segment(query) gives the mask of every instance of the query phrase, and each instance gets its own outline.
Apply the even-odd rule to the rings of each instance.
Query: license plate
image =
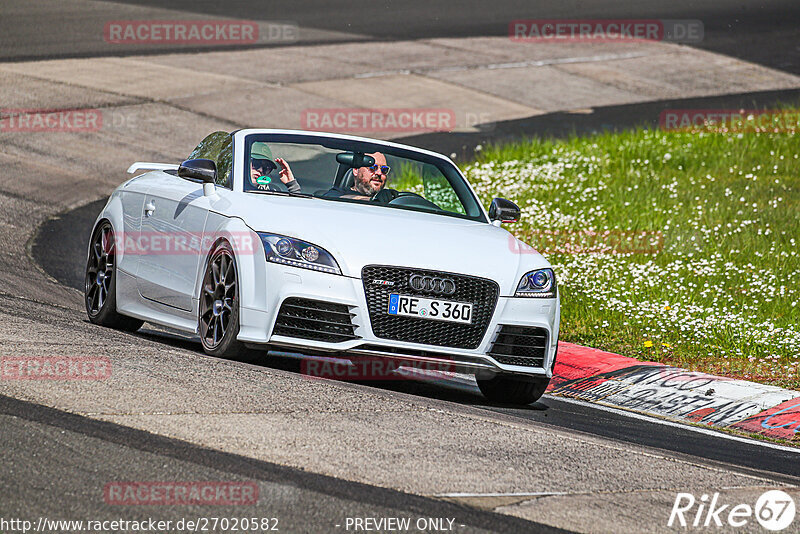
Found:
[[[472,304],[397,294],[389,294],[388,314],[392,315],[416,317],[420,318],[447,321],[467,324],[471,323],[472,311]]]

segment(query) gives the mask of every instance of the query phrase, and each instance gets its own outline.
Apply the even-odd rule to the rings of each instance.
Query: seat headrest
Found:
[[[343,186],[345,189],[349,189],[353,187],[355,181],[353,169],[349,168],[345,173],[343,177]]]

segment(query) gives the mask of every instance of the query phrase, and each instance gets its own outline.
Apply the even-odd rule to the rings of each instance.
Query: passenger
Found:
[[[301,191],[301,187],[296,180],[287,162],[281,158],[273,158],[271,150],[267,144],[263,142],[254,142],[251,147],[250,154],[250,175],[251,183],[257,190],[270,190],[271,178],[268,176],[272,171],[280,166],[279,176],[280,180],[287,188],[290,193],[297,193]]]

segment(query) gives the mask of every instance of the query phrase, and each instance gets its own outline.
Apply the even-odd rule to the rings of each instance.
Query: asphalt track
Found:
[[[194,480],[257,481],[259,502],[242,512],[235,506],[214,506],[214,517],[240,517],[277,518],[278,530],[284,532],[319,532],[343,530],[348,517],[408,517],[453,518],[458,532],[565,532],[550,526],[448,502],[336,479],[270,463],[204,448],[110,423],[97,421],[0,395],[0,444],[3,448],[4,471],[2,479],[6,489],[0,512],[3,517],[48,518],[52,520],[71,518],[141,521],[149,518],[176,523],[183,518],[193,520],[210,515],[209,509],[198,506],[165,506],[153,511],[146,506],[121,506],[108,503],[102,490],[111,474],[118,480],[154,480],[170,476],[175,480]],[[65,501],[68,497],[71,501],[70,516],[65,514]]]
[[[558,531],[546,525],[449,502],[337,478],[225,452],[0,395],[0,444],[4,451],[4,469],[0,471],[0,515],[90,518],[158,516],[160,520],[208,513],[208,509],[162,507],[153,512],[145,507],[111,507],[102,500],[101,488],[109,479],[256,480],[263,494],[256,515],[280,515],[286,532],[337,531],[337,519],[356,516],[455,517],[464,531]],[[0,59],[13,61],[61,57],[86,57],[164,52],[156,48],[109,49],[97,36],[106,20],[163,17],[165,9],[196,16],[293,21],[310,30],[300,44],[340,41],[411,39],[448,36],[506,35],[508,21],[518,18],[687,18],[704,20],[706,37],[701,47],[795,73],[800,72],[798,37],[800,6],[795,2],[728,2],[605,2],[587,5],[583,2],[493,2],[490,11],[483,2],[450,3],[326,2],[263,3],[238,1],[226,2],[6,2],[0,22]],[[472,387],[456,384],[432,384],[417,380],[371,384],[351,384],[354,390],[401,398],[429,400],[437,406],[509,424],[520,422],[578,437],[587,436],[694,464],[794,485],[800,483],[800,465],[794,450],[698,430],[546,396],[537,404],[524,408],[488,404]],[[560,113],[496,124],[477,134],[419,136],[405,141],[467,158],[474,143],[541,134],[557,135],[637,126],[661,107],[681,107],[672,101],[595,109],[591,116]],[[81,289],[86,235],[103,201],[66,212],[42,225],[30,249],[45,273],[68,287]],[[798,99],[795,90],[695,99],[692,105],[768,107],[772,102]],[[149,328],[129,338],[161,346],[166,352],[173,346],[200,352],[198,342]],[[291,371],[291,360],[252,365],[229,362],[210,362]],[[0,299],[36,308],[37,296],[15,299],[4,293]],[[22,182],[16,190],[7,186],[5,194],[25,199],[30,195]],[[215,515],[238,514],[236,510],[216,508]]]
[[[188,0],[133,0],[108,2],[41,0],[35,3],[24,0],[6,0],[3,15],[0,19],[0,59],[11,60],[175,52],[175,47],[165,49],[154,45],[110,46],[102,40],[103,25],[110,20],[128,20],[212,17],[261,21],[288,21],[301,26],[300,44],[368,40],[406,40],[442,37],[507,36],[509,22],[516,19],[695,19],[703,21],[706,35],[698,47],[794,73],[800,73],[800,48],[798,38],[800,23],[800,6],[795,0],[718,0],[711,2],[692,0],[664,2],[657,0],[629,1],[602,0],[593,2],[577,0],[497,0],[488,4],[482,0],[469,0],[461,2],[431,2],[426,0],[394,1],[344,1],[304,0],[288,2],[262,2],[254,0],[234,0],[225,2]],[[193,52],[201,49],[186,46],[183,51]]]

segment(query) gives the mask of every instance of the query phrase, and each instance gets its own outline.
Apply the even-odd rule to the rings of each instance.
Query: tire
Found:
[[[229,359],[244,359],[248,352],[244,344],[236,340],[239,330],[239,285],[234,253],[229,243],[224,241],[216,243],[207,263],[200,290],[198,328],[203,348],[206,353],[213,356]]]
[[[84,300],[88,317],[91,323],[131,332],[138,330],[144,324],[141,320],[125,316],[117,312],[116,297],[116,251],[113,228],[108,221],[104,220],[97,226],[92,235],[88,257],[85,278]]]
[[[521,375],[497,375],[490,379],[477,379],[478,387],[486,398],[495,402],[525,405],[530,404],[541,398],[550,382],[550,378],[542,377],[533,377]]]

